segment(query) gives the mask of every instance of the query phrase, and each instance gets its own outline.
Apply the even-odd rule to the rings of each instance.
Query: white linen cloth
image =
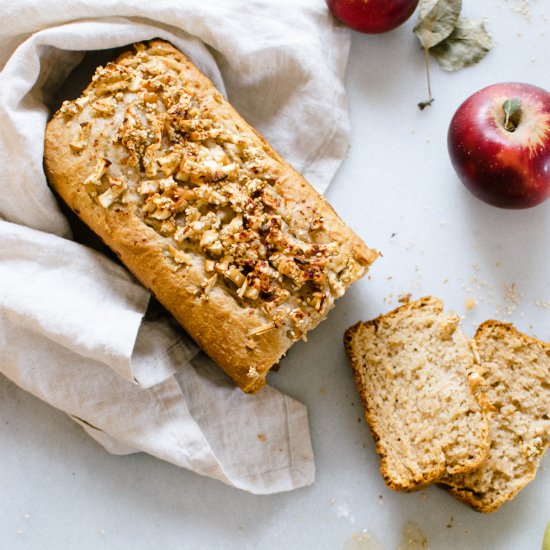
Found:
[[[314,466],[306,406],[268,386],[254,396],[241,393],[169,318],[144,318],[151,295],[124,269],[100,253],[73,241],[71,231],[46,183],[42,166],[44,129],[50,114],[46,104],[87,50],[108,49],[158,37],[171,41],[198,65],[250,123],[321,192],[326,189],[347,149],[348,122],[343,81],[349,46],[348,31],[334,24],[323,0],[172,0],[138,3],[131,1],[17,0],[0,3],[0,227],[0,372],[24,389],[66,412],[111,453],[145,452],[243,490],[263,494],[294,489],[314,482]]]

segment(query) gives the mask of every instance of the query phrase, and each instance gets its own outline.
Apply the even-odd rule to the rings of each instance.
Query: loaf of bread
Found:
[[[443,477],[439,484],[456,497],[480,512],[492,512],[511,499],[535,477],[540,460],[549,445],[550,431],[550,345],[520,333],[512,325],[490,320],[478,327],[475,337],[488,399],[493,408],[490,425],[492,443],[487,461],[474,471],[463,474]]]
[[[474,393],[479,375],[474,355],[465,336],[458,327],[459,317],[444,312],[442,302],[430,296],[402,306],[371,321],[357,323],[345,332],[345,346],[350,359],[368,423],[376,444],[376,448],[381,460],[381,473],[387,485],[394,490],[410,491],[423,487],[446,475],[467,472],[479,466],[487,457],[490,442],[487,418]]]
[[[290,346],[318,324],[351,283],[363,276],[377,255],[342,222],[325,200],[269,146],[265,139],[249,126],[207,79],[184,55],[167,42],[157,40],[136,46],[113,62],[98,68],[90,84],[78,99],[64,102],[47,127],[45,142],[45,168],[50,184],[75,213],[118,255],[123,263],[156,296],[206,352],[227,372],[245,392],[254,392],[264,384],[266,374]]]

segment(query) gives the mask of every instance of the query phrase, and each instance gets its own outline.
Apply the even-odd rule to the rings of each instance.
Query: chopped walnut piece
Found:
[[[317,217],[312,220],[310,224],[310,231],[318,231],[322,229],[323,229],[324,224],[325,220],[324,217],[320,216],[322,217]]]
[[[92,109],[94,109],[96,115],[103,117],[109,117],[113,115],[115,111],[117,100],[113,97],[108,97],[106,98],[102,98],[95,101],[91,104]]]
[[[136,166],[139,164],[140,156],[143,155],[148,138],[148,134],[147,130],[143,128],[143,125],[137,109],[140,102],[136,100],[130,103],[125,109],[123,123],[119,128],[116,136],[126,148],[130,154],[130,160],[129,164]]]
[[[138,193],[143,194],[147,194],[157,193],[159,190],[159,180],[144,180],[138,188]]]
[[[204,296],[208,296],[212,289],[215,285],[218,276],[215,272],[214,275],[206,280],[204,282],[201,286],[203,293]]]
[[[245,279],[244,275],[236,268],[234,267],[229,267],[224,273],[224,275],[232,281],[239,287],[244,283]]]
[[[182,251],[177,249],[169,244],[167,248],[172,258],[176,264],[181,265],[191,265],[192,261],[191,256]]]
[[[411,300],[412,294],[410,293],[405,293],[407,294],[402,294],[398,296],[398,302],[404,304],[408,304]]]
[[[453,335],[457,328],[459,322],[459,318],[455,315],[446,320],[439,323],[439,327],[441,332],[441,338],[445,339],[449,339]]]
[[[484,378],[477,372],[470,372],[467,376],[468,382],[471,390],[473,391],[479,386],[484,384],[485,382]]]
[[[199,246],[214,255],[220,255],[223,251],[223,247],[221,241],[220,243],[218,232],[214,229],[211,229],[204,231],[200,239]]]
[[[172,208],[174,204],[169,198],[163,197],[153,198],[153,202],[158,206],[150,215],[150,217],[160,221],[168,220],[172,215]]]
[[[169,190],[174,188],[178,186],[172,177],[168,177],[163,179],[158,180],[159,188],[163,191]]]
[[[117,178],[109,177],[109,186],[102,194],[97,197],[98,202],[106,209],[110,207],[116,200],[127,188],[126,182],[121,179]]]
[[[109,160],[105,158],[99,158],[97,161],[95,166],[90,174],[84,181],[84,185],[90,185],[88,184],[99,185],[101,182],[101,180],[106,171],[107,167],[111,164]]]
[[[237,292],[237,296],[242,299],[245,295],[248,289],[249,280],[248,277],[246,277],[243,283]],[[246,296],[250,298],[250,295]]]
[[[276,326],[275,322],[271,322],[254,328],[249,330],[247,335],[249,337],[262,335],[276,328]]]
[[[176,231],[176,227],[172,219],[167,219],[161,223],[160,230],[159,229],[160,233],[164,236],[168,236],[171,235]]]
[[[111,62],[105,67],[99,67],[92,79],[95,84],[93,91],[96,97],[109,94],[114,95],[122,90],[128,88],[131,77],[130,72],[124,67]]]
[[[302,309],[300,308],[295,308],[289,313],[289,317],[298,325],[304,322],[306,315]]]
[[[177,117],[177,124],[180,130],[184,132],[189,132],[193,130],[209,130],[212,126],[212,119],[185,119],[182,117]]]
[[[89,102],[89,96],[84,96],[72,101],[67,100],[63,102],[58,112],[63,115],[67,119],[73,118],[78,115],[81,111]]]
[[[313,292],[309,305],[313,307],[319,312],[324,312],[327,300],[327,296],[321,292]]]
[[[193,131],[189,132],[189,137],[194,141],[204,141],[212,139],[219,138],[223,136],[228,136],[227,132],[223,129],[219,128],[211,128],[213,129],[198,131]]]
[[[140,74],[135,74],[132,79],[128,86],[128,91],[133,93],[138,92],[141,88],[143,84],[143,80]]]
[[[160,100],[160,99],[157,93],[153,92],[144,91],[137,95],[140,97],[144,103],[155,103]]]
[[[82,151],[86,146],[88,142],[89,137],[91,128],[91,122],[84,122],[79,125],[78,133],[75,139],[70,143],[70,147],[73,152],[78,153]]]
[[[153,142],[145,147],[145,150],[141,160],[145,170],[145,174],[149,177],[153,177],[157,175],[158,168],[157,155],[160,149],[162,140],[162,121],[155,117],[152,117],[153,135]]]
[[[173,119],[174,123],[179,127],[181,121],[185,121],[187,116],[188,108],[189,110],[193,97],[188,93],[183,91],[179,94],[179,98],[178,102],[170,106],[167,112],[169,116]]]
[[[247,375],[249,378],[253,378],[255,379],[260,377],[260,376],[256,368],[254,367],[250,367],[248,371]]]
[[[473,339],[469,340],[468,345],[474,357],[474,361],[476,365],[480,366],[482,364],[478,349],[477,343],[476,340]]]
[[[210,272],[214,271],[215,267],[215,263],[213,260],[207,259],[206,261],[205,259],[204,267],[206,272]]]
[[[181,160],[181,152],[175,151],[165,156],[156,159],[158,167],[165,177],[171,176],[180,164]]]

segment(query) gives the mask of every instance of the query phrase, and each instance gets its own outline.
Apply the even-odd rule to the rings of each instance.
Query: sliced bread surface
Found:
[[[481,374],[485,380],[487,397],[494,407],[490,423],[492,443],[487,461],[474,471],[464,474],[447,476],[439,483],[453,495],[480,512],[492,512],[511,499],[535,477],[540,460],[549,445],[550,431],[550,345],[520,333],[512,325],[490,320],[478,327],[475,338],[483,370]]]
[[[468,376],[476,376],[477,367],[467,339],[458,326],[458,316],[443,312],[443,303],[436,298],[426,297],[400,307],[371,321],[358,323],[347,330],[344,340],[365,411],[365,416],[375,441],[377,451],[381,459],[381,473],[389,488],[402,491],[411,491],[432,483],[445,475],[467,472],[477,467],[486,459],[489,447],[489,431],[487,419],[470,386]]]

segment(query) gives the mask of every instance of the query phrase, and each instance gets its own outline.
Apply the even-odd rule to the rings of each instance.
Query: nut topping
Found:
[[[280,190],[284,183],[280,164],[253,134],[215,109],[223,100],[217,92],[201,90],[185,73],[185,65],[160,46],[148,48],[139,44],[136,54],[98,69],[91,85],[78,100],[64,103],[58,113],[72,124],[80,118],[113,127],[107,150],[114,148],[118,162],[115,166],[97,153],[99,138],[90,146],[91,122],[82,121],[70,146],[73,152],[82,154],[91,149],[96,151],[96,164],[83,183],[103,208],[110,209],[115,201],[127,206],[166,241],[166,258],[174,270],[189,266],[202,271],[203,282],[189,288],[192,294],[207,299],[215,287],[227,292],[244,308],[255,308],[267,322],[250,330],[248,348],[255,349],[257,337],[283,327],[292,339],[302,338],[310,324],[326,312],[348,283],[356,278],[362,266],[340,254],[341,242],[327,242],[326,221],[313,207],[290,202]],[[305,220],[298,228],[295,219]]]

